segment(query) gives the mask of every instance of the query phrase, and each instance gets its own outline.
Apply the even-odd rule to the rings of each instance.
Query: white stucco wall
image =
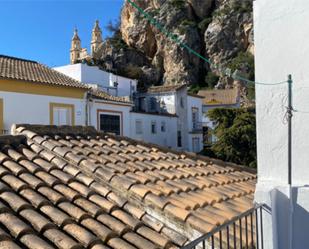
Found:
[[[109,84],[112,88],[114,86],[114,82],[117,82],[118,84],[118,88],[117,86],[118,92],[118,96],[129,96],[134,92],[137,90],[137,80],[131,79],[113,74],[110,74],[110,79]]]
[[[175,133],[175,139],[172,140],[176,142],[176,145],[172,148],[183,151],[188,151],[193,152],[193,138],[199,138],[200,150],[204,149],[203,148],[203,133],[193,133],[192,130],[193,126],[192,121],[192,108],[194,107],[198,108],[199,112],[199,122],[202,122],[202,99],[200,98],[189,96],[186,88],[182,88],[176,91],[156,93],[139,93],[137,98],[145,98],[144,105],[144,111],[150,113],[156,112],[163,113],[176,114],[178,118],[175,118],[176,122]],[[182,141],[182,146],[178,148],[177,143],[177,131],[181,131]],[[149,139],[156,139],[160,145],[164,145],[163,141],[160,137],[152,138],[151,133]],[[154,99],[156,102],[156,110],[151,110],[151,99]],[[138,104],[138,100],[136,100],[136,104]],[[163,116],[161,117],[167,118],[167,116]],[[147,116],[144,117],[147,119]],[[197,150],[194,152],[198,152]]]
[[[202,109],[202,105],[203,99],[201,98],[190,96],[188,94],[187,99],[187,123],[189,132],[188,137],[188,151],[196,152],[200,152],[203,148],[203,140],[202,121],[202,114],[203,116]],[[199,132],[193,132],[193,128],[192,109],[197,107],[198,111],[198,126],[201,126],[201,131]],[[199,140],[199,149],[194,149],[193,146],[193,138],[198,138]]]
[[[80,64],[67,65],[59,67],[55,67],[54,69],[81,82],[88,84],[97,84],[104,88],[109,87],[114,87],[114,82],[118,82],[118,87],[117,96],[130,96],[131,92],[131,87],[134,92],[137,87],[137,80],[127,78],[120,76],[104,71],[100,69],[96,66],[89,66],[86,64],[78,63]],[[111,91],[110,94],[114,94],[114,91]]]
[[[85,64],[80,63],[78,64],[67,65],[59,67],[55,67],[54,69],[81,82],[89,84],[98,84],[102,86],[108,87],[109,85],[110,77],[109,73],[99,69],[98,67],[94,66],[89,66]]]
[[[175,114],[176,112],[176,93],[174,92],[169,92],[165,93],[154,93],[138,94],[138,97],[145,97],[145,105],[144,107],[146,112],[155,112],[164,113]],[[152,99],[154,99],[156,103],[156,110],[152,110],[151,107],[151,103]]]
[[[95,127],[98,131],[99,129],[98,114],[103,113],[101,114],[119,115],[120,117],[122,129],[121,130],[121,135],[130,137],[130,125],[131,125],[129,121],[131,117],[130,118],[130,114],[131,106],[128,105],[116,104],[109,103],[105,101],[99,100],[93,100],[93,102],[91,102],[89,106],[90,110],[90,115],[89,117],[90,121],[90,125]]]
[[[197,108],[198,110],[198,122],[202,123],[202,100],[201,98],[193,97],[188,95],[187,105],[188,119],[187,121],[188,125],[189,131],[191,131],[193,127],[192,112],[192,108]]]
[[[273,207],[273,221],[269,218],[264,221],[269,230],[264,231],[265,236],[266,248],[278,248],[283,249],[287,248],[300,249],[309,248],[308,232],[309,228],[309,172],[308,168],[309,154],[308,130],[309,114],[296,112],[293,115],[292,135],[293,139],[292,146],[292,181],[294,188],[293,209],[289,208],[288,173],[288,126],[284,119],[286,111],[284,107],[287,105],[287,85],[266,86],[256,85],[257,130],[258,150],[258,182],[255,200]],[[257,82],[280,82],[286,80],[289,73],[293,75],[293,109],[309,112],[309,62],[308,58],[309,54],[309,0],[292,0],[288,1],[276,0],[259,0],[254,2],[254,6],[256,78]],[[288,228],[291,224],[289,218],[292,211],[292,235],[292,243],[290,248],[290,232]]]
[[[177,130],[181,130],[182,136],[182,148],[179,149],[186,151],[190,151],[189,144],[189,136],[188,117],[188,111],[187,113],[188,105],[188,97],[187,90],[186,88],[182,88],[177,91],[175,97],[175,101],[176,113],[178,117],[177,122]],[[181,103],[182,101],[183,105],[182,107]]]
[[[50,125],[50,103],[70,104],[75,106],[75,125],[85,125],[85,115],[84,100],[79,99],[58,97],[39,95],[16,93],[10,92],[6,92],[0,91],[0,98],[3,98],[4,129],[9,131],[13,123],[14,124],[19,124],[23,123],[32,124],[39,124]]]
[[[169,147],[174,149],[178,149],[177,146],[177,117],[171,117],[163,115],[154,115],[150,114],[140,113],[131,112],[131,116],[130,120],[131,124],[131,133],[130,137],[134,139],[140,140],[146,142],[157,144],[162,146]],[[142,134],[136,134],[136,120],[142,121],[143,130]],[[151,122],[156,122],[157,130],[156,134],[151,133]],[[166,127],[166,131],[164,132],[161,131],[161,123],[165,121]]]

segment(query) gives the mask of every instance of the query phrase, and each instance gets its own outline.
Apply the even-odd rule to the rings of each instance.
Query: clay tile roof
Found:
[[[97,89],[92,89],[90,92],[91,96],[94,98],[110,101],[122,103],[132,104],[132,103],[128,97],[120,97],[111,95],[101,90]]]
[[[239,93],[237,89],[219,89],[215,90],[200,90],[197,94],[204,97],[203,104],[206,105],[233,105],[238,103],[239,101]]]
[[[14,136],[0,137],[0,246],[15,248],[132,248],[179,248],[189,242],[193,237],[210,231],[218,225],[253,207],[253,197],[256,181],[256,174],[253,170],[190,154],[177,152],[125,138],[99,133],[92,127],[67,127],[24,125],[17,125]]]
[[[156,93],[167,92],[171,92],[179,90],[185,87],[187,87],[187,85],[185,84],[178,84],[176,85],[170,85],[156,86],[152,86],[147,89],[147,92],[150,93]]]
[[[20,80],[38,83],[56,85],[70,87],[87,89],[87,86],[57,71],[35,61],[28,60],[2,55],[0,55],[0,78]]]

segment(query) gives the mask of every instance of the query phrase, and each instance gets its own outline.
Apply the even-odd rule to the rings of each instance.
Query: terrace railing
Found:
[[[4,135],[8,135],[9,133],[9,131],[7,130],[1,129],[0,132],[0,136]]]
[[[194,122],[192,123],[192,127],[191,131],[194,132],[202,132],[203,130],[203,122]]]
[[[212,231],[191,242],[187,245],[181,249],[246,249],[264,249],[263,236],[263,211],[266,207],[263,205],[256,205],[255,207],[240,215],[236,217],[230,221],[216,228]]]

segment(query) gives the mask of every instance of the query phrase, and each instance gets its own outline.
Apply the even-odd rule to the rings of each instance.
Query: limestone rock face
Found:
[[[212,5],[214,1],[212,0],[189,0],[188,2],[192,7],[196,15],[201,19],[210,14],[210,12]]]
[[[242,3],[236,0],[232,1],[217,1],[217,7],[213,14],[213,18],[204,35],[204,39],[206,47],[206,52],[213,62],[224,65],[237,55],[240,51],[245,51],[254,52],[253,36],[252,38],[253,30],[253,20],[251,11],[246,12],[245,6],[242,7]],[[250,8],[248,5],[246,8]]]
[[[191,56],[188,51],[183,49],[177,44],[173,42],[159,31],[157,27],[150,25],[148,21],[130,5],[126,3],[122,11],[121,18],[121,31],[122,37],[125,43],[139,51],[142,51],[149,60],[153,66],[160,69],[161,77],[161,83],[168,84],[175,84],[192,83],[198,80],[200,67],[198,58]],[[193,18],[192,7],[189,3],[180,1],[179,5],[172,6],[171,1],[147,0],[145,1],[136,1],[137,4],[162,24],[168,30],[178,35],[191,47],[198,52],[201,52],[202,40],[197,27],[192,25],[179,30],[179,26],[185,19],[190,23],[195,24],[195,19]]]
[[[167,30],[172,34],[176,34],[182,42],[195,51],[210,59],[217,64],[228,65],[241,52],[254,53],[252,10],[252,0],[135,0],[134,2],[148,14],[156,20]],[[168,38],[155,26],[151,24],[125,0],[121,15],[121,22],[118,37],[117,46],[112,42],[107,41],[101,49],[101,62],[104,67],[110,67],[117,72],[125,73],[127,77],[131,74],[136,75],[143,85],[178,84],[198,84],[205,81],[206,72],[213,70],[219,75],[221,84],[226,85],[231,84],[204,61]]]

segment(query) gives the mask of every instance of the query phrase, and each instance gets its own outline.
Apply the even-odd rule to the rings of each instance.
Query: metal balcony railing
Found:
[[[2,129],[1,131],[0,129],[0,136],[3,135],[8,135],[9,133],[9,131],[7,130]]]
[[[204,235],[185,246],[182,249],[246,249],[264,249],[263,238],[263,213],[264,205],[256,205],[255,207],[240,215],[236,217],[230,221],[218,227],[209,233]]]
[[[193,122],[192,125],[192,132],[203,132],[203,122]]]

